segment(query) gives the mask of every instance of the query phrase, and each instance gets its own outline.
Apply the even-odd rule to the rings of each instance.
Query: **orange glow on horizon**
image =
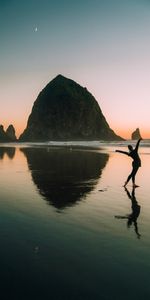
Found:
[[[16,137],[19,138],[19,137],[23,132],[25,129],[27,125],[27,119],[25,118],[20,121],[20,123],[18,119],[18,121],[9,120],[1,122],[1,123],[4,127],[5,132],[6,130],[11,123],[14,127],[16,132]],[[126,129],[122,128],[118,129],[117,127],[117,129],[111,124],[110,128],[113,129],[114,132],[121,137],[128,140],[129,139],[131,139],[131,135],[134,130],[136,129],[136,125],[134,128]],[[143,131],[140,127],[140,132],[143,139],[150,139],[150,131],[146,129],[144,130]]]
[[[137,128],[135,127],[131,132],[131,129],[126,130],[124,129],[119,129],[115,130],[113,127],[113,129],[115,133],[125,139],[131,139],[131,136],[132,132]],[[140,129],[140,132],[143,139],[150,139],[150,131],[148,130],[144,130]]]

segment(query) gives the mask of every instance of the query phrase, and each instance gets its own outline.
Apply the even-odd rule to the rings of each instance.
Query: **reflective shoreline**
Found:
[[[137,180],[140,187],[133,191],[131,185],[127,186],[127,192],[122,186],[125,179],[131,168],[131,162],[128,158],[116,154],[113,147],[98,149],[53,148],[41,146],[31,147],[32,146],[16,147],[0,147],[0,236],[1,240],[0,255],[0,264],[1,294],[3,299],[52,299],[59,300],[74,299],[92,299],[141,300],[143,296],[148,298],[150,291],[147,281],[149,277],[150,245],[149,233],[150,229],[149,172],[149,154],[141,148],[141,154],[142,166],[138,173]],[[136,285],[139,279],[141,284]]]

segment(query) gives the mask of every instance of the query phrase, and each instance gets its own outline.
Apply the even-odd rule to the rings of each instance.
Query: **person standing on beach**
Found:
[[[135,183],[135,176],[139,168],[140,166],[141,168],[141,161],[139,156],[138,153],[139,144],[142,139],[140,138],[137,142],[135,149],[130,145],[128,145],[129,152],[118,150],[115,151],[121,153],[122,153],[127,155],[133,159],[132,166],[132,171],[128,177],[124,185],[124,187],[127,185],[130,180],[131,179],[132,179],[133,187],[137,187],[137,185]]]

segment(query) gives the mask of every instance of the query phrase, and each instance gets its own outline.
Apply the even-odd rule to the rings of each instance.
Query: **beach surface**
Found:
[[[130,182],[125,190],[123,185],[131,170],[131,158],[114,151],[118,149],[127,151],[127,142],[116,143],[70,144],[59,144],[52,143],[42,144],[0,144],[0,234],[1,238],[0,257],[0,275],[2,299],[23,299],[82,300],[112,300],[149,299],[150,295],[149,277],[150,273],[150,201],[149,197],[150,193],[149,175],[150,169],[150,145],[148,141],[142,143],[139,149],[142,165],[137,174],[136,183],[140,186],[134,190]]]

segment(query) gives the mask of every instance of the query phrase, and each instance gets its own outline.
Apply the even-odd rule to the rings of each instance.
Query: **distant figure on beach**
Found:
[[[137,142],[135,149],[130,145],[128,145],[129,152],[118,150],[115,151],[121,153],[122,153],[127,155],[131,157],[133,159],[132,166],[132,171],[128,177],[124,185],[124,187],[127,185],[130,180],[131,179],[132,179],[133,187],[137,187],[137,185],[135,183],[135,176],[139,168],[140,166],[141,168],[141,162],[140,158],[138,154],[138,150],[139,144],[142,139],[140,138]]]
[[[140,210],[141,208],[136,199],[135,194],[135,187],[133,187],[131,195],[127,188],[125,188],[125,190],[129,199],[131,200],[131,206],[132,210],[131,214],[124,216],[115,216],[115,218],[120,219],[125,219],[129,220],[126,222],[129,229],[132,224],[134,225],[134,229],[138,239],[139,238],[141,237],[141,236],[138,230],[138,227],[137,220],[140,214]]]

